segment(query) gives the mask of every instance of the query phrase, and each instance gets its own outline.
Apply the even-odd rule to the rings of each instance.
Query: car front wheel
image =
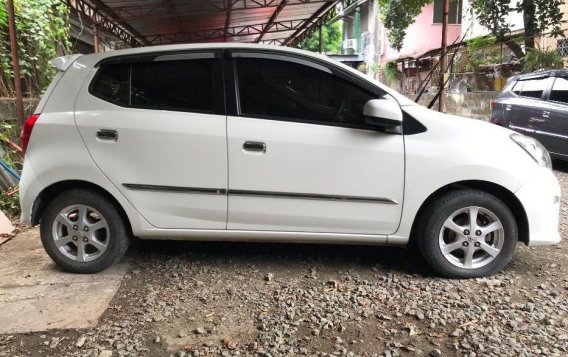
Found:
[[[94,273],[107,268],[126,253],[130,240],[122,218],[117,208],[102,195],[92,190],[80,189],[74,189],[65,192],[52,201],[46,208],[42,216],[40,230],[42,243],[47,253],[58,266],[66,271],[76,273]]]
[[[425,210],[418,229],[418,246],[425,259],[434,270],[445,277],[458,278],[470,278],[487,276],[496,273],[505,267],[513,255],[518,238],[517,224],[511,211],[501,200],[494,196],[485,192],[476,190],[460,190],[449,192],[440,197]]]

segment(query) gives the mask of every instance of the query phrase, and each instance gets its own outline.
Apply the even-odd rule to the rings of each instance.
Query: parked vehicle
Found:
[[[481,277],[497,272],[509,262],[518,241],[531,246],[559,243],[558,227],[560,187],[551,169],[550,155],[536,140],[487,123],[441,114],[416,105],[405,97],[355,71],[323,56],[284,47],[229,44],[150,47],[59,58],[54,62],[60,73],[47,90],[34,115],[26,120],[21,142],[26,151],[21,186],[22,221],[29,225],[41,224],[41,240],[48,254],[63,270],[91,274],[109,266],[126,252],[130,237],[170,239],[264,241],[407,245],[412,238],[436,273],[449,277]]]
[[[491,122],[508,128],[536,139],[546,147],[554,158],[568,160],[568,70],[555,70],[553,71],[546,71],[517,76],[511,79],[498,98],[493,104]]]

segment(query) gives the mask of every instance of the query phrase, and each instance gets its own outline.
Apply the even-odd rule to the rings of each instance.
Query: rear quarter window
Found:
[[[99,69],[91,85],[90,89],[90,93],[104,100],[117,104],[125,106],[129,104],[129,76],[130,66],[126,64],[110,64]]]

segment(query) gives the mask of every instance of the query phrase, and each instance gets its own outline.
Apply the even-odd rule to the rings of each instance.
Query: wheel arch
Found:
[[[129,218],[122,206],[115,197],[102,187],[91,182],[80,180],[68,180],[57,182],[43,189],[37,197],[34,203],[32,210],[31,222],[32,226],[39,224],[46,207],[57,197],[68,190],[75,189],[84,189],[94,191],[100,193],[112,203],[119,212],[124,223],[128,231],[132,236],[133,233],[132,226]]]
[[[442,195],[450,191],[458,189],[473,189],[482,191],[494,195],[506,204],[513,214],[518,227],[518,231],[519,235],[518,240],[526,245],[529,243],[529,227],[527,215],[524,208],[518,198],[510,191],[502,186],[492,182],[479,180],[467,180],[452,183],[440,188],[431,194],[422,204],[416,214],[412,225],[410,239],[410,244],[414,244],[417,236],[416,231],[419,222],[426,208]]]

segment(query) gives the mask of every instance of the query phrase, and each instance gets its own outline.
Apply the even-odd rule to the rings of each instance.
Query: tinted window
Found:
[[[256,116],[268,118],[280,118],[298,121],[335,123],[358,127],[363,126],[363,107],[367,101],[377,96],[325,71],[306,65],[285,61],[267,59],[237,58],[240,110],[243,115]]]
[[[516,94],[516,95],[520,95],[523,85],[524,82],[520,81],[516,82],[512,89],[512,92]]]
[[[99,70],[91,88],[91,92],[102,99],[123,105],[128,105],[129,101],[129,65],[119,64],[115,64],[113,65],[107,65]]]
[[[537,79],[522,81],[524,82],[521,93],[521,96],[535,98],[540,99],[544,91],[546,79],[542,78],[543,79]]]
[[[554,83],[550,97],[550,100],[559,102],[568,103],[568,80],[564,78],[556,78]]]
[[[131,97],[132,106],[146,108],[209,112],[213,111],[215,92],[215,81],[213,68],[214,60],[210,59],[196,59],[192,60],[167,61],[139,63],[132,64]]]

